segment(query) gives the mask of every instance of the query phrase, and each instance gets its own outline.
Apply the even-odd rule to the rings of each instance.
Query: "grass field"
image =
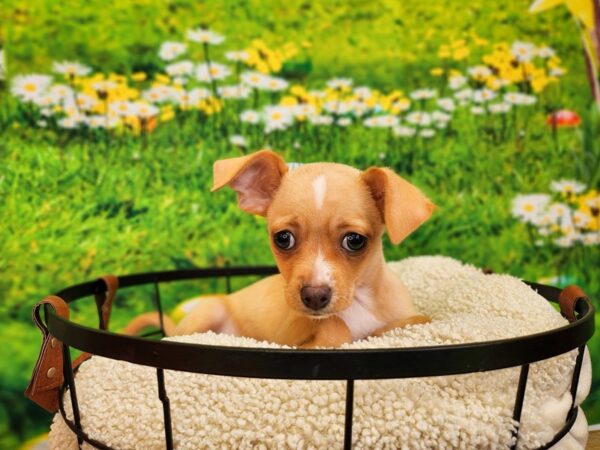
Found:
[[[577,31],[566,9],[557,8],[540,15],[527,14],[528,2],[511,2],[500,7],[484,1],[456,2],[251,2],[134,1],[128,2],[8,2],[0,15],[8,78],[31,73],[51,73],[53,61],[76,60],[90,67],[93,74],[126,76],[113,94],[138,105],[139,99],[127,89],[149,90],[168,64],[158,56],[162,42],[184,40],[187,29],[204,25],[225,37],[223,44],[209,46],[211,60],[226,63],[224,52],[248,48],[254,39],[261,39],[270,51],[294,47],[274,76],[289,83],[282,91],[250,90],[247,98],[214,100],[213,84],[190,81],[187,88],[204,86],[210,95],[192,107],[173,101],[159,104],[154,115],[126,118],[108,130],[108,103],[92,89],[100,125],[61,126],[67,108],[42,115],[43,107],[19,100],[7,80],[0,93],[0,338],[9,345],[0,346],[0,448],[15,448],[20,441],[45,431],[49,418],[21,397],[39,349],[39,334],[30,319],[30,307],[43,296],[61,288],[106,273],[120,274],[176,268],[273,263],[263,220],[238,211],[233,192],[209,193],[212,163],[221,157],[236,156],[268,145],[293,162],[334,161],[364,168],[374,165],[390,166],[424,190],[439,207],[432,219],[398,248],[385,241],[388,260],[421,254],[445,254],[473,264],[533,280],[559,278],[555,282],[577,282],[595,299],[600,298],[598,246],[575,242],[562,247],[513,215],[513,201],[518,194],[551,193],[551,183],[564,179],[581,181],[590,197],[600,184],[600,118],[591,103]],[[532,83],[518,82],[492,90],[495,104],[511,92],[536,97],[533,105],[511,104],[509,112],[493,114],[485,102],[470,100],[461,107],[449,85],[452,69],[466,76],[472,89],[483,92],[488,82],[469,75],[468,68],[478,65],[503,41],[508,49],[517,40],[554,48],[566,73],[537,92]],[[305,90],[295,96],[318,109],[321,122],[295,116],[283,129],[269,130],[269,118],[256,125],[239,119],[242,111],[285,106],[295,85]],[[144,290],[120,297],[113,327],[118,328],[131,316],[150,306]],[[411,112],[441,112],[438,99],[451,97],[456,104],[444,126],[415,124]],[[339,104],[357,95],[353,88],[366,85],[377,92],[365,116],[339,109]],[[580,126],[554,129],[546,124],[549,112],[559,109],[575,110],[581,118]],[[198,291],[219,289],[218,285],[186,284],[168,289],[169,306]],[[589,422],[600,422],[600,376],[585,406]],[[189,43],[189,58],[199,64],[206,62],[205,46]],[[326,88],[326,82],[335,76],[353,79],[353,87]],[[74,311],[75,319],[92,324],[94,311],[86,306]],[[73,82],[73,90],[86,93],[96,80]],[[379,117],[400,122],[392,127],[367,121]],[[433,97],[412,95],[422,89],[437,91]],[[554,192],[555,200],[574,204],[575,200]],[[593,357],[599,354],[599,339],[589,344]],[[220,87],[238,82],[235,69],[230,76]],[[402,136],[401,127],[415,129],[415,136]],[[308,92],[315,88],[324,93],[325,101]],[[243,136],[244,146],[235,140],[232,136]],[[142,72],[146,80],[133,80]],[[445,45],[451,56],[443,57]]]

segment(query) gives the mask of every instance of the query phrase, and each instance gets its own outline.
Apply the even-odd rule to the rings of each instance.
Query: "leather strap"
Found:
[[[99,321],[99,329],[108,330],[108,328],[113,301],[119,286],[118,278],[112,275],[105,275],[97,280],[103,282],[106,287],[106,290],[101,290],[95,293],[95,301],[97,306]],[[92,355],[86,352],[82,352],[74,361],[73,366],[74,369],[78,368],[82,363],[89,359]]]
[[[569,285],[563,289],[559,295],[559,302],[561,311],[563,315],[567,318],[569,322],[573,322],[577,320],[575,313],[575,309],[578,301],[583,298],[588,299],[587,295],[584,293],[582,289],[575,285]]]
[[[107,275],[98,279],[98,281],[102,281],[106,286],[106,290],[101,290],[95,294],[95,299],[98,311],[99,321],[99,329],[108,330],[108,328],[113,301],[119,286],[118,278],[112,275]]]
[[[60,298],[56,296],[48,296],[34,306],[33,311],[33,318],[36,324],[43,334],[43,342],[41,350],[33,372],[31,380],[25,392],[25,396],[50,412],[56,412],[58,409],[59,395],[59,390],[63,383],[64,378],[63,373],[63,364],[62,343],[52,336],[48,331],[40,316],[40,310],[44,305],[48,305],[56,311],[57,315],[65,319],[69,319],[69,312],[68,305]]]

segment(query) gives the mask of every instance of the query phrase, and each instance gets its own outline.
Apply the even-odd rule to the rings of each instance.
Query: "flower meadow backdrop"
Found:
[[[0,15],[0,325],[0,448],[11,448],[46,431],[51,417],[22,397],[42,340],[30,317],[31,305],[60,288],[106,274],[224,265],[273,264],[263,219],[239,212],[233,192],[209,193],[212,163],[219,158],[242,155],[264,147],[277,150],[292,162],[335,161],[363,168],[375,165],[389,166],[422,188],[439,205],[433,219],[398,247],[385,242],[388,260],[421,254],[446,254],[476,265],[555,285],[579,284],[600,307],[600,194],[600,96],[597,83],[598,25],[594,20],[592,1],[485,2],[352,1],[290,2],[260,1],[199,2],[188,0],[87,1],[4,0]],[[117,330],[132,316],[150,308],[150,291],[121,292],[111,326]],[[600,421],[600,335],[590,343],[595,370],[594,388],[584,407],[591,423]],[[172,311],[186,296],[223,289],[215,282],[170,285],[165,296]],[[84,305],[73,309],[74,320],[95,325],[95,309]]]

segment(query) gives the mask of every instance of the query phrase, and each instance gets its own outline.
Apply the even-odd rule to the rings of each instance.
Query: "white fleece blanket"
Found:
[[[337,381],[291,381],[233,378],[167,371],[165,375],[167,391],[171,402],[174,441],[176,449],[334,449],[342,447],[344,414],[345,383]],[[353,439],[354,449],[495,449],[510,447],[513,427],[512,414],[519,374],[519,367],[490,372],[441,377],[356,382]],[[419,310],[433,318],[432,323],[395,330],[383,336],[349,344],[346,348],[402,347],[464,343],[515,337],[559,327],[567,323],[544,299],[516,278],[506,275],[485,275],[475,268],[446,257],[413,257],[391,265],[408,287]],[[83,428],[90,436],[118,449],[164,449],[163,412],[157,394],[155,369],[97,357],[82,365],[76,379]],[[531,365],[518,444],[519,449],[535,448],[549,441],[561,427],[571,403],[569,388],[576,352]],[[277,348],[277,345],[224,335],[205,333],[170,339],[193,343]],[[50,449],[65,450],[77,448],[74,438],[58,413],[52,425],[49,439]],[[574,428],[555,448],[584,450],[587,438],[587,422],[581,409]],[[588,394],[591,382],[591,365],[586,351],[576,402],[580,404]]]

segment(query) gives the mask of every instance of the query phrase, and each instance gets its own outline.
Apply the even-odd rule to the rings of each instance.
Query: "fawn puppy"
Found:
[[[429,322],[428,318],[417,313],[406,288],[384,262],[381,238],[385,228],[393,244],[398,244],[431,216],[435,206],[414,186],[389,169],[374,167],[362,172],[349,166],[332,163],[312,163],[290,171],[280,155],[268,150],[263,150],[246,156],[215,161],[213,191],[228,186],[237,192],[239,207],[244,211],[266,217],[271,246],[280,274],[268,277],[230,295],[214,296],[198,301],[194,309],[176,325],[165,316],[165,330],[168,335],[188,334],[210,330],[304,348],[333,347],[409,324]],[[124,331],[132,333],[146,325],[159,323],[157,313],[147,313],[133,320]]]

